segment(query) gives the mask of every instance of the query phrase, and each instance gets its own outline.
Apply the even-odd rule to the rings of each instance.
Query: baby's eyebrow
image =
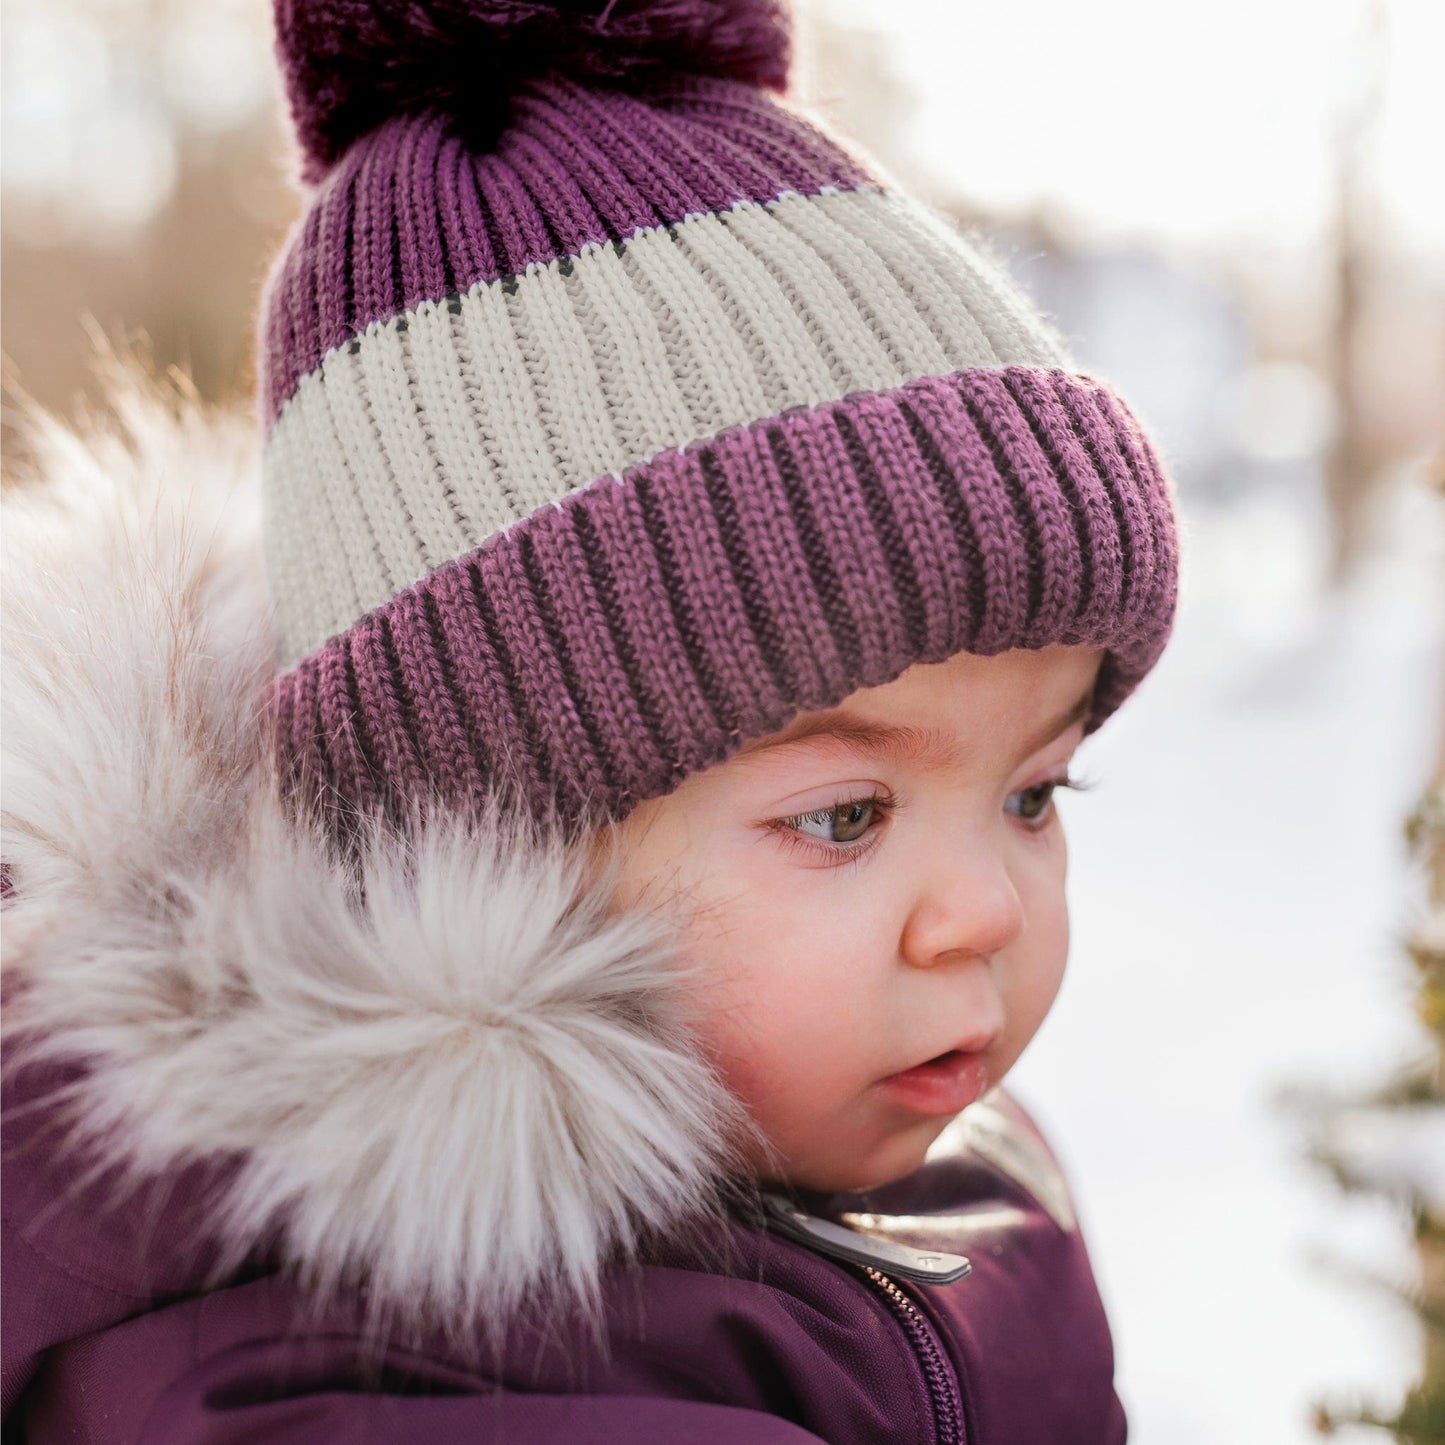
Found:
[[[734,755],[739,758],[786,746],[818,740],[839,741],[861,753],[919,764],[940,770],[961,769],[970,760],[970,751],[953,737],[934,729],[872,722],[837,708],[803,717],[772,737],[750,741]],[[1027,757],[1056,739],[1090,712],[1094,698],[1094,684],[1092,680],[1086,692],[1062,715],[1046,725],[1023,746],[1020,756]]]

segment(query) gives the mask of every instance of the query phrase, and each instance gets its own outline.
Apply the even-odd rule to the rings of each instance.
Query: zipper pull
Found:
[[[781,1195],[764,1191],[761,1196],[769,1221],[779,1233],[830,1257],[883,1270],[921,1284],[947,1284],[959,1279],[971,1271],[970,1261],[962,1255],[917,1249],[895,1241],[878,1239],[834,1222],[808,1213]]]

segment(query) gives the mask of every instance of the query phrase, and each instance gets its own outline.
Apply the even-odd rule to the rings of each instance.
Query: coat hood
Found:
[[[633,1250],[644,1235],[716,1208],[737,1107],[692,1046],[683,1006],[686,965],[660,916],[609,912],[606,874],[589,873],[563,847],[493,816],[444,815],[406,829],[369,829],[358,882],[317,827],[285,806],[268,736],[267,690],[278,656],[261,557],[259,476],[250,418],[219,413],[112,362],[110,420],[74,428],[41,414],[32,422],[36,477],[7,489],[4,512],[3,857],[11,890],[4,911],[6,1068],[64,1061],[70,1081],[54,1099],[70,1145],[118,1189],[207,1161],[224,1161],[207,1207],[225,1270],[259,1249],[272,1253],[322,1291],[364,1281],[369,1310],[430,1325],[504,1321],[523,1301],[555,1294],[595,1301],[602,1265]]]

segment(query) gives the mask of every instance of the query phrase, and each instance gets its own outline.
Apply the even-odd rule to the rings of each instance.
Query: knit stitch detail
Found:
[[[506,792],[543,817],[580,825],[618,816],[808,709],[833,706],[857,688],[885,684],[913,663],[1060,643],[1106,649],[1087,732],[1097,729],[1156,662],[1173,627],[1178,565],[1173,489],[1127,406],[1101,381],[1064,370],[1006,366],[930,376],[742,425],[578,489],[410,585],[276,679],[276,702],[296,786],[401,811],[419,795],[474,801]]]
[[[529,82],[514,99],[513,118],[494,151],[475,154],[443,114],[396,115],[355,146],[325,177],[278,257],[263,296],[260,403],[268,427],[298,383],[327,354],[381,319],[580,252],[588,244],[610,244],[643,229],[782,193],[869,183],[860,162],[766,93],[738,81],[679,76],[641,98],[618,90],[597,91],[560,76]]]
[[[1069,366],[1067,355],[1042,318],[1018,321],[1019,302],[986,255],[960,236],[935,234],[915,201],[874,187],[754,201],[640,231],[612,246],[598,246],[380,322],[326,355],[284,406],[266,447],[267,549],[286,665],[423,575],[600,476],[629,469],[657,454],[781,412],[952,370],[998,365]],[[939,305],[918,280],[946,267],[954,287],[981,293],[975,310]]]

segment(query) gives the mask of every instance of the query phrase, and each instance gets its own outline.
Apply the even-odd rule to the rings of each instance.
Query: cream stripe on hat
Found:
[[[621,472],[658,453],[788,410],[966,367],[1071,366],[1061,342],[984,250],[899,192],[864,187],[741,203],[552,262],[376,323],[302,379],[267,442],[266,474],[275,525],[267,541],[286,666],[433,569],[475,548],[501,529],[602,475]],[[314,575],[315,559],[332,552],[340,561],[323,579]]]

